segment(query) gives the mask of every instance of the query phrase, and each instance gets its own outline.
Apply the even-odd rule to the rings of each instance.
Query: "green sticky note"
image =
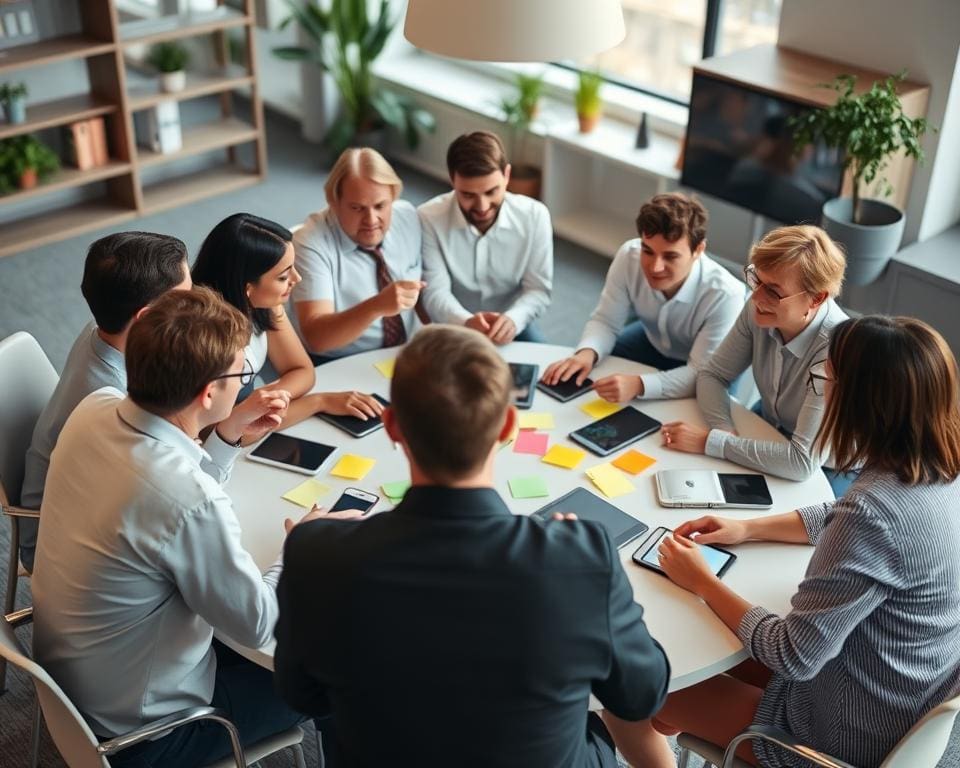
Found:
[[[409,488],[411,484],[409,480],[401,480],[399,481],[383,483],[381,487],[386,496],[393,501],[398,501],[402,499]]]
[[[512,496],[517,499],[535,498],[548,496],[549,492],[545,481],[539,476],[516,477],[509,481],[509,485]]]

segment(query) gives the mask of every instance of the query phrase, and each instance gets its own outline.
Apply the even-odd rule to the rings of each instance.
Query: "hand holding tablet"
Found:
[[[635,563],[668,577],[678,585],[698,594],[705,578],[712,576],[720,578],[737,558],[733,553],[705,544],[698,544],[695,540],[678,535],[669,529],[662,527],[656,529],[634,553],[632,558]]]

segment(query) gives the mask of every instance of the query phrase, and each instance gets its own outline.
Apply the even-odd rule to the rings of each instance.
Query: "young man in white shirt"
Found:
[[[240,527],[222,485],[228,477],[242,438],[257,439],[279,423],[289,403],[289,393],[277,389],[233,407],[239,388],[253,376],[242,355],[250,335],[249,319],[207,288],[166,293],[129,331],[126,353],[128,397],[113,388],[100,389],[79,403],[61,432],[47,478],[33,580],[35,657],[62,687],[98,737],[113,737],[188,707],[212,705],[224,709],[238,727],[244,745],[286,729],[301,719],[274,694],[271,672],[243,660],[212,639],[215,628],[245,646],[258,647],[271,641],[278,611],[275,590],[281,567],[280,559],[262,575],[240,542]],[[189,768],[207,764],[230,753],[225,729],[199,722],[110,756],[111,765]],[[197,435],[216,424],[202,448]]]
[[[548,367],[542,379],[550,385],[576,378],[580,384],[603,358],[612,353],[659,369],[655,372],[637,375],[616,374],[599,379],[593,385],[598,395],[611,402],[626,402],[635,398],[681,398],[694,396],[697,374],[729,331],[743,306],[746,295],[744,285],[705,254],[707,211],[697,199],[678,193],[657,195],[642,206],[636,221],[639,237],[623,244],[613,260],[598,305],[585,328],[575,354]]]
[[[409,202],[398,200],[403,184],[389,163],[373,148],[346,149],[332,168],[324,187],[328,207],[311,215],[293,238],[297,269],[302,278],[292,293],[301,336],[308,350],[321,360],[404,343],[416,327],[417,320],[428,322],[425,312],[417,306],[421,290],[421,232],[415,209]]]
[[[430,200],[418,208],[422,228],[425,289],[424,303],[434,322],[464,325],[488,336],[497,345],[516,340],[541,342],[545,340],[534,322],[550,305],[553,274],[553,234],[548,208],[533,198],[506,192],[511,172],[501,140],[493,133],[480,131],[458,137],[448,148],[447,164],[453,190]]]

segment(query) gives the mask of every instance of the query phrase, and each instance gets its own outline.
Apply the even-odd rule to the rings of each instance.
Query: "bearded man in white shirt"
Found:
[[[506,191],[511,171],[502,142],[494,133],[480,131],[460,136],[448,147],[447,164],[453,190],[430,200],[418,207],[421,226],[426,309],[434,322],[464,325],[487,336],[498,345],[515,340],[541,342],[545,340],[534,322],[550,305],[553,274],[553,235],[549,212],[541,202]]]

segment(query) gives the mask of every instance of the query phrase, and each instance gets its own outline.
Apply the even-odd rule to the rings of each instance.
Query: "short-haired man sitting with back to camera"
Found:
[[[463,328],[433,325],[419,332],[398,355],[384,422],[390,438],[400,443],[410,462],[412,486],[398,507],[367,520],[334,524],[319,520],[301,525],[289,536],[278,594],[280,606],[275,663],[278,690],[293,707],[307,714],[322,713],[331,701],[345,766],[546,766],[564,768],[617,765],[611,741],[600,719],[587,711],[590,692],[620,718],[638,721],[657,712],[667,692],[670,671],[662,648],[649,635],[614,544],[601,524],[583,521],[544,522],[512,514],[492,486],[498,442],[511,433],[518,415],[510,403],[512,378],[490,340]]]

